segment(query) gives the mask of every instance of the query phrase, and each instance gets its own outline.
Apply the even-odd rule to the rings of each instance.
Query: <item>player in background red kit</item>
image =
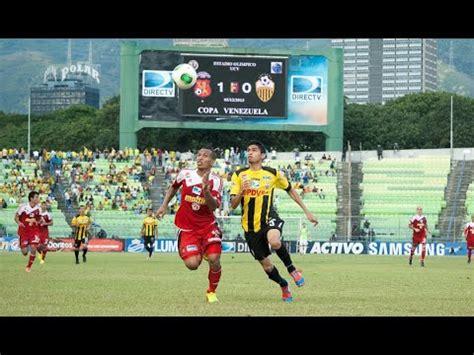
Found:
[[[40,221],[39,228],[40,236],[39,234],[40,240],[40,246],[38,256],[40,260],[40,264],[44,264],[47,252],[49,239],[49,233],[48,226],[53,225],[53,221],[51,216],[47,209],[47,204],[44,200],[41,204],[41,214],[42,220]]]
[[[471,222],[467,223],[464,229],[464,234],[466,239],[467,247],[468,263],[471,263],[471,257],[472,251],[474,248],[474,214],[472,215],[471,216]]]
[[[221,267],[220,260],[222,235],[214,215],[214,210],[221,205],[223,181],[217,174],[211,173],[211,169],[216,159],[216,153],[209,149],[203,148],[198,151],[196,158],[197,169],[193,170],[187,169],[182,169],[168,190],[161,206],[156,213],[157,218],[162,218],[166,212],[169,203],[181,187],[181,203],[175,217],[175,224],[178,228],[178,248],[179,254],[187,268],[196,271],[204,258],[209,262],[209,270],[208,275],[209,285],[206,296],[208,302],[214,302],[218,300],[215,292],[221,276]]]
[[[426,241],[427,233],[429,233],[428,228],[427,221],[426,217],[422,215],[423,209],[418,206],[417,209],[417,214],[411,218],[410,222],[408,227],[413,230],[412,245],[411,252],[410,250],[409,264],[412,265],[412,261],[414,253],[418,245],[421,244],[422,246],[421,257],[420,261],[422,267],[426,266],[424,262],[426,254]]]
[[[14,220],[19,226],[18,230],[19,240],[21,251],[24,256],[28,256],[28,245],[30,248],[30,254],[28,263],[26,267],[26,272],[31,272],[31,268],[36,256],[37,249],[39,248],[40,239],[39,234],[39,225],[41,218],[40,209],[38,205],[39,201],[39,193],[36,191],[31,191],[28,195],[28,203],[22,204],[20,205],[15,214]]]

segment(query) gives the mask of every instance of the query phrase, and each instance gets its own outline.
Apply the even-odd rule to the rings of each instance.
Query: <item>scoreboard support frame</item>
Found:
[[[121,54],[120,121],[119,125],[120,137],[120,149],[137,147],[137,132],[144,128],[169,128],[192,129],[263,130],[271,130],[311,132],[322,132],[325,137],[325,147],[327,151],[342,151],[343,145],[343,51],[339,48],[330,48],[319,50],[256,49],[252,48],[210,48],[175,46],[176,47],[142,45],[134,41],[121,41]],[[144,50],[165,50],[181,52],[253,55],[266,55],[270,56],[281,55],[287,56],[308,55],[322,55],[328,59],[328,124],[323,126],[311,125],[303,125],[243,123],[239,124],[237,129],[235,123],[211,122],[157,121],[139,120],[139,55]]]

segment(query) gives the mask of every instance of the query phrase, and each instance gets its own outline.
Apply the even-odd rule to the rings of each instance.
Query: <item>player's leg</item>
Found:
[[[413,257],[414,253],[416,249],[419,244],[419,243],[414,240],[412,242],[412,247],[410,251],[409,261],[409,265],[412,265]]]
[[[30,249],[31,247],[29,259],[26,267],[26,271],[29,272],[31,271],[32,264],[33,264],[36,257],[39,242],[39,238],[35,236],[30,241]]]
[[[74,252],[75,256],[75,263],[78,264],[79,264],[79,249],[82,241],[79,239],[75,239],[73,247]]]
[[[282,293],[282,300],[288,302],[292,302],[292,297],[291,293],[289,289],[288,283],[279,273],[278,269],[274,266],[269,258],[271,252],[268,246],[268,241],[266,237],[265,239],[264,231],[257,232],[259,233],[247,232],[245,234],[245,238],[249,247],[250,252],[254,257],[261,265],[270,280],[274,281],[276,283],[281,287]]]
[[[259,261],[265,271],[270,279],[280,285],[282,293],[282,300],[286,302],[292,302],[293,300],[292,295],[290,291],[288,282],[280,276],[278,269],[274,266],[269,258],[265,256],[265,258]]]
[[[46,238],[44,241],[42,253],[42,261],[44,262],[48,250],[49,238]]]
[[[186,267],[190,270],[197,270],[199,267],[202,261],[202,259],[201,255],[190,255],[183,258],[183,261]]]
[[[153,237],[150,238],[149,247],[149,258],[153,257],[152,256],[155,242],[155,238]]]
[[[202,250],[198,239],[194,232],[190,232],[180,231],[178,234],[178,248],[179,254],[185,265],[188,269],[193,270],[197,270],[202,261]]]
[[[287,269],[288,273],[291,275],[295,283],[298,287],[302,287],[304,285],[305,281],[300,271],[297,270],[293,264],[291,257],[284,243],[281,242],[281,230],[271,228],[267,233],[267,239],[273,250],[275,250],[278,256],[282,261]]]
[[[149,253],[150,253],[149,246],[148,237],[144,236],[142,237],[143,239],[145,250]],[[149,259],[149,256],[146,258]]]
[[[302,242],[302,246],[303,250],[302,251],[302,255],[306,255],[306,253],[308,246],[308,242],[307,240]]]
[[[143,235],[143,240],[145,249],[148,253],[149,254],[150,253],[149,244],[148,237],[144,236]],[[150,258],[148,254],[147,258],[148,259]]]
[[[207,259],[209,266],[208,277],[209,285],[207,291],[207,298],[208,302],[213,302],[218,301],[215,293],[219,283],[221,276],[222,269],[220,259],[222,248],[220,243],[215,243],[208,246],[205,251],[208,259]]]
[[[426,248],[426,239],[425,237],[421,243],[422,248],[421,252],[420,261],[421,266],[423,267],[425,266]]]
[[[29,247],[29,239],[23,235],[21,234],[19,234],[19,240],[21,251],[24,257],[28,255]]]
[[[304,255],[306,250],[306,248],[304,242],[305,241],[298,241],[298,250],[301,255]]]
[[[38,244],[37,251],[37,256],[40,261],[40,264],[44,264],[44,260],[45,250],[47,247],[47,243],[45,238],[41,237],[40,239],[40,243]]]
[[[468,247],[467,249],[468,263],[471,263],[471,259],[472,249],[473,249],[472,247]]]
[[[83,244],[83,252],[82,256],[84,264],[87,260],[86,256],[88,249],[88,237],[86,237],[85,239],[84,237]]]
[[[41,240],[40,242],[37,249],[37,256],[40,262],[40,264],[41,264],[45,263],[43,261],[42,255],[43,245]]]
[[[301,244],[302,247],[301,254],[304,255],[306,254],[307,247],[308,245],[307,241],[303,241]]]

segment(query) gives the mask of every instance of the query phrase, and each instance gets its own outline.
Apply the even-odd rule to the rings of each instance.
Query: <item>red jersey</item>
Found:
[[[419,229],[419,233],[413,230],[413,238],[424,238],[426,237],[427,227],[427,220],[425,216],[420,216],[416,215],[411,218],[410,223],[413,227]]]
[[[214,214],[206,204],[202,187],[202,178],[198,175],[197,170],[182,169],[176,179],[172,184],[173,188],[177,189],[181,186],[181,203],[175,217],[175,225],[180,229],[185,231],[200,230],[209,226],[216,222]],[[209,176],[210,194],[216,199],[219,207],[221,204],[221,198],[223,185],[219,176],[211,172]]]
[[[39,226],[40,236],[43,238],[49,238],[49,231],[48,229],[49,225],[41,225]],[[41,213],[41,216],[46,223],[50,223],[52,220],[52,218],[50,214],[46,211],[47,212]]]
[[[36,235],[39,236],[39,227],[38,225],[41,219],[40,209],[39,206],[31,207],[28,202],[24,204],[20,205],[16,212],[19,217],[20,222],[21,222],[25,225],[25,229],[19,226],[18,231],[18,235],[26,237],[32,237]],[[31,222],[27,222],[26,219],[31,219],[34,218],[38,223]]]
[[[464,233],[467,241],[473,240],[474,242],[474,222],[471,222],[467,223],[464,229]]]

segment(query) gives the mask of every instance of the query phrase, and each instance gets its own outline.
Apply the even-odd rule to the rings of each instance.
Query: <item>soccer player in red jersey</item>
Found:
[[[26,268],[26,272],[31,272],[31,268],[36,256],[36,253],[40,243],[39,230],[39,225],[41,218],[40,209],[38,205],[39,201],[39,193],[36,191],[31,191],[28,195],[28,203],[20,205],[15,214],[14,220],[19,225],[18,232],[21,251],[24,256],[28,256],[28,246],[30,246],[30,254],[28,263]]]
[[[467,247],[468,263],[471,263],[471,257],[472,251],[474,248],[474,214],[472,215],[471,216],[471,222],[467,223],[464,229],[464,234],[466,239]]]
[[[208,302],[217,302],[216,290],[221,276],[221,266],[220,262],[222,233],[216,221],[213,211],[221,205],[223,182],[219,176],[210,171],[216,159],[215,151],[205,148],[201,148],[196,155],[197,169],[193,170],[187,169],[182,169],[168,190],[161,206],[156,213],[157,218],[162,218],[166,212],[168,204],[181,187],[181,203],[175,217],[175,225],[179,228],[178,239],[178,250],[181,258],[188,269],[196,271],[204,258],[209,262],[209,270],[208,275],[209,285],[206,296]]]
[[[414,253],[418,245],[420,244],[422,245],[421,258],[421,266],[423,267],[425,266],[424,262],[426,254],[426,237],[428,232],[429,234],[428,228],[427,221],[426,217],[422,215],[423,209],[419,205],[417,208],[417,214],[411,218],[410,222],[408,227],[413,230],[412,245],[411,252],[410,250],[409,264],[412,265],[412,261]]]
[[[41,216],[42,218],[39,225],[40,238],[40,242],[38,250],[39,251],[38,256],[40,260],[40,264],[44,264],[47,251],[48,247],[49,237],[49,233],[48,226],[53,225],[53,221],[51,216],[47,209],[47,204],[44,200],[41,204]]]

